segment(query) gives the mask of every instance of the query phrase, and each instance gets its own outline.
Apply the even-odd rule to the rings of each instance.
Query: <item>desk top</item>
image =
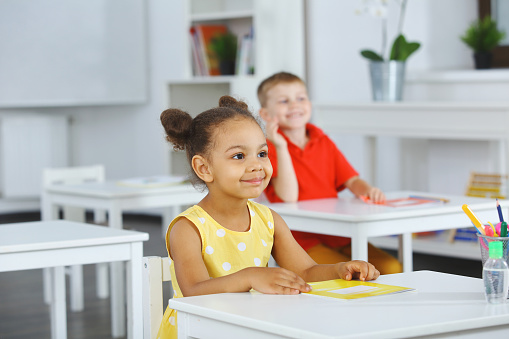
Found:
[[[177,310],[237,324],[250,328],[263,329],[269,332],[282,333],[291,337],[314,338],[341,338],[407,337],[509,324],[509,304],[491,305],[484,300],[483,284],[481,279],[460,276],[428,271],[413,272],[381,276],[375,282],[416,288],[417,291],[348,301],[318,297],[305,294],[290,296],[238,293],[221,294],[174,299],[170,300],[169,306]]]
[[[468,204],[474,213],[478,210],[492,210],[497,217],[495,199],[490,199],[469,197],[409,191],[387,192],[386,195],[387,199],[405,198],[412,195],[426,197],[439,197],[451,200],[446,203],[439,202],[427,203],[412,206],[398,207],[394,207],[372,204],[368,204],[355,197],[341,197],[335,198],[300,201],[296,203],[267,203],[266,205],[284,217],[287,216],[308,217],[322,219],[326,219],[350,222],[364,222],[397,219],[433,215],[443,215],[455,213],[463,213],[461,206],[464,204]],[[502,207],[509,206],[509,200],[499,200]],[[465,222],[469,218],[465,215]]]
[[[88,183],[73,185],[50,185],[45,188],[46,192],[69,194],[79,196],[97,197],[110,199],[113,198],[125,198],[139,196],[159,195],[171,193],[179,194],[188,193],[204,194],[197,191],[191,184],[187,183],[171,185],[160,187],[139,187],[122,185],[114,181],[105,181],[107,182],[93,183]]]
[[[50,249],[67,248],[96,245],[113,244],[145,241],[149,239],[149,235],[142,232],[123,230],[63,220],[56,220],[54,221],[40,221],[20,223],[0,224],[0,254]]]

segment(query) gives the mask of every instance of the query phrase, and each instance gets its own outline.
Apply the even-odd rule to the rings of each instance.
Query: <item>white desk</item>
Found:
[[[74,185],[52,185],[45,188],[42,195],[42,220],[49,220],[58,219],[53,206],[73,206],[93,209],[106,210],[108,214],[108,223],[110,228],[117,229],[122,229],[122,212],[127,210],[155,208],[165,208],[165,214],[163,218],[163,233],[173,217],[179,213],[182,205],[198,203],[206,194],[198,192],[191,184],[182,184],[153,188],[123,186],[111,181],[97,183],[89,183]],[[110,289],[112,314],[112,334],[117,337],[125,335],[125,323],[123,285],[120,280],[115,289]],[[111,263],[112,279],[121,275],[122,268],[116,263]]]
[[[387,199],[402,198],[410,195],[427,196],[438,196],[450,199],[449,203],[436,203],[405,207],[392,207],[365,203],[359,199],[353,197],[310,200],[293,203],[276,203],[267,205],[282,216],[292,230],[347,237],[352,238],[352,259],[367,260],[367,245],[369,237],[393,235],[402,235],[400,246],[400,259],[403,263],[404,273],[413,271],[412,250],[412,233],[450,229],[471,226],[470,220],[461,209],[462,204],[468,204],[474,213],[484,222],[498,222],[498,217],[495,201],[490,199],[404,191],[386,193]],[[509,205],[508,200],[498,200],[504,209]],[[506,209],[504,215],[509,216]]]
[[[428,271],[413,272],[381,276],[376,282],[416,288],[416,291],[356,300],[344,301],[307,295],[286,296],[242,293],[217,294],[169,300],[169,307],[178,310],[178,322],[179,338],[282,338],[370,338],[404,338],[420,336],[444,337],[457,336],[464,338],[509,338],[509,304],[490,305],[484,300],[483,284],[481,279],[460,276]]]
[[[61,220],[6,224],[0,225],[0,272],[47,268],[51,268],[52,280],[52,298],[50,306],[51,330],[53,339],[63,339],[67,337],[65,279],[64,266],[121,261],[127,261],[127,282],[128,290],[127,297],[128,334],[128,338],[142,338],[143,334],[142,295],[142,265],[143,249],[142,242],[148,240],[149,236],[145,233],[115,229],[67,221]],[[110,279],[111,289],[115,290],[122,278]]]

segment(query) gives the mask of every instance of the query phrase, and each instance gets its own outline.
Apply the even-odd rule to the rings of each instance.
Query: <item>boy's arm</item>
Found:
[[[366,196],[372,201],[376,203],[385,201],[385,196],[383,192],[378,188],[372,186],[365,181],[361,179],[357,176],[355,176],[346,181],[345,185],[351,192],[357,196]]]
[[[308,282],[328,280],[341,278],[347,280],[355,279],[366,280],[376,280],[380,274],[373,265],[366,262],[357,260],[327,265],[318,265],[302,248],[294,239],[287,225],[280,215],[272,211],[274,222],[274,242],[272,254],[279,266],[294,272]]]
[[[266,117],[266,126],[267,138],[275,145],[277,156],[278,172],[277,177],[272,178],[271,182],[278,197],[285,202],[296,202],[298,199],[298,183],[286,140],[282,135],[277,132],[279,126],[277,118],[270,118]]]
[[[201,252],[202,245],[200,236],[198,231],[192,222],[185,218],[180,218],[172,228],[169,236],[171,256],[174,264],[178,284],[184,296],[190,296],[234,292],[247,292],[252,288],[262,293],[281,294],[296,294],[309,291],[310,287],[295,273],[282,268],[250,267],[222,277],[211,279],[202,257]]]

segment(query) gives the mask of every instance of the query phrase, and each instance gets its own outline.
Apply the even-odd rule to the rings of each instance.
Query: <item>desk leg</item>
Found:
[[[44,191],[41,196],[41,220],[46,221],[54,220],[58,219],[58,214],[59,210],[57,205],[52,204],[51,200]],[[51,304],[52,300],[52,273],[50,268],[43,268],[43,290],[44,302],[49,305]]]
[[[51,317],[51,339],[67,339],[66,301],[66,297],[65,274],[64,267],[55,267],[47,269],[50,271],[52,283],[51,288],[50,319]]]
[[[351,238],[352,255],[351,258],[353,260],[359,260],[368,261],[368,241],[367,237],[356,236]]]
[[[142,267],[143,247],[141,242],[131,244],[132,251],[131,252],[131,260],[127,264],[127,322],[128,326],[127,335],[128,339],[143,338],[143,306],[142,293],[143,289],[142,282]]]
[[[182,338],[186,339],[189,338],[188,327],[189,329],[189,315],[190,314],[179,311],[178,314],[177,320],[177,324],[178,338]]]
[[[108,268],[108,264],[106,263],[95,264],[96,268],[96,294],[99,299],[104,299],[109,297]],[[106,221],[106,211],[98,209],[94,209],[94,224],[104,224]]]
[[[402,262],[403,266],[403,272],[407,273],[413,271],[413,261],[412,238],[412,233],[406,233],[399,235],[399,242],[398,259]]]
[[[123,272],[124,264],[123,262],[112,262],[110,265],[111,270],[110,285],[110,291],[111,297],[110,301],[111,305],[112,329],[112,336],[115,338],[125,336],[126,321],[125,320],[125,280]],[[122,212],[114,206],[108,210],[109,226],[116,229],[122,229]]]

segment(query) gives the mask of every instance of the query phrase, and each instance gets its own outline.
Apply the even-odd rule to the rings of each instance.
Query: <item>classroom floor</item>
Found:
[[[28,271],[0,273],[0,339],[19,339],[50,338],[49,307],[43,303],[42,278],[42,270],[32,270]],[[68,309],[68,339],[101,339],[111,338],[110,321],[110,308],[109,299],[98,299],[95,294],[95,272],[94,265],[84,265],[85,310],[81,312],[72,312]],[[418,254],[414,254],[414,270],[430,270],[480,278],[482,273],[481,261],[477,261]],[[167,256],[164,242],[161,236],[161,219],[153,216],[126,214],[124,218],[124,228],[150,233],[150,240],[144,243],[144,255]],[[14,214],[0,215],[0,224],[9,223],[40,220],[40,213],[25,213],[23,214]],[[395,255],[394,251],[388,251]]]

